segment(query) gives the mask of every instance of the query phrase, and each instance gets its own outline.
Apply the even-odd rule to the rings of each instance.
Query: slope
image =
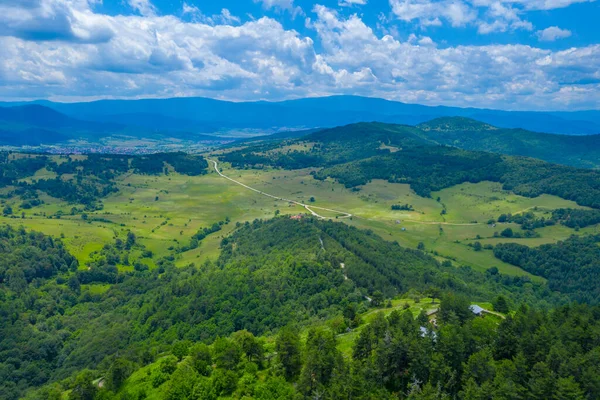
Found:
[[[65,251],[61,242],[42,235],[6,228],[0,231],[0,249],[7,261],[0,268],[0,278],[9,282],[0,286],[0,370],[3,378],[0,384],[0,397],[11,400],[19,397],[28,388],[64,378],[84,368],[103,368],[111,363],[116,355],[141,363],[178,340],[209,341],[243,329],[259,334],[267,333],[290,323],[305,324],[335,317],[347,306],[357,307],[368,304],[365,295],[376,297],[378,291],[389,297],[406,291],[450,290],[483,300],[502,292],[514,301],[541,298],[544,287],[520,278],[510,279],[507,287],[500,277],[488,279],[482,274],[441,264],[419,251],[406,249],[384,240],[370,232],[349,227],[345,224],[308,219],[297,221],[284,217],[272,220],[244,224],[222,243],[222,254],[216,263],[205,263],[201,269],[192,266],[177,269],[168,259],[156,260],[157,268],[116,269],[114,260],[125,259],[145,250],[128,232],[119,233],[113,244],[105,246],[98,261],[77,267],[77,262]],[[82,282],[102,278],[99,268],[117,272],[108,291],[93,294]]]
[[[443,144],[470,150],[478,150],[511,155],[518,155],[536,158],[555,163],[587,168],[597,168],[600,164],[600,135],[579,136],[559,135],[539,133],[520,129],[507,129],[499,128],[467,118],[455,117],[447,117],[436,119],[416,126],[424,132],[424,136],[433,141]]]

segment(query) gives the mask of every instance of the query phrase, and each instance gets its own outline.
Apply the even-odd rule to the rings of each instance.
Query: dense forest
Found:
[[[417,250],[404,249],[373,234],[339,223],[321,221],[309,218],[297,221],[281,217],[266,221],[257,221],[239,226],[233,235],[223,240],[223,251],[217,262],[177,269],[168,259],[158,260],[156,268],[150,269],[132,259],[131,251],[144,252],[130,233],[100,251],[96,260],[82,269],[59,243],[43,235],[8,229],[2,251],[12,255],[5,264],[0,292],[1,339],[0,349],[1,398],[16,399],[29,388],[68,378],[78,371],[90,368],[99,376],[109,370],[117,355],[138,366],[153,361],[157,355],[178,341],[209,342],[245,329],[255,335],[270,334],[291,323],[305,325],[343,316],[347,309],[363,312],[374,305],[367,297],[379,304],[396,294],[437,297],[449,292],[483,300],[502,295],[513,305],[524,303],[546,308],[568,301],[566,295],[550,292],[546,286],[522,278],[505,276],[493,271],[485,274],[439,262]],[[102,294],[91,293],[84,283],[90,281],[111,282],[110,289]],[[130,271],[120,272],[113,266],[126,258],[138,266]],[[358,322],[349,317],[342,326],[356,326]],[[30,265],[29,269],[13,268],[24,264]],[[47,257],[56,248],[56,256]]]
[[[494,249],[495,256],[501,260],[520,267],[536,275],[542,276],[548,279],[548,288],[568,294],[575,300],[589,304],[597,304],[600,298],[600,245],[600,235],[581,236],[575,236],[555,244],[549,244],[534,248],[514,243],[498,244]]]
[[[587,306],[565,306],[548,313],[522,306],[512,315],[500,318],[492,316],[477,317],[470,311],[468,298],[451,295],[443,298],[434,324],[423,312],[416,319],[410,311],[392,311],[387,317],[380,311],[369,323],[362,326],[351,346],[350,355],[340,352],[335,331],[324,327],[310,328],[303,340],[294,326],[283,327],[276,336],[274,346],[265,346],[264,340],[245,330],[217,339],[210,345],[185,341],[175,342],[156,364],[134,363],[123,357],[114,358],[107,371],[101,389],[92,383],[93,373],[85,370],[71,379],[30,394],[27,399],[58,399],[64,389],[70,389],[69,399],[136,399],[149,397],[173,400],[207,400],[223,398],[269,400],[276,399],[409,399],[418,400],[441,399],[542,399],[575,400],[594,399],[600,397],[600,367],[598,360],[600,325],[600,308]],[[136,385],[126,384],[126,379],[138,368],[144,368],[134,373]]]

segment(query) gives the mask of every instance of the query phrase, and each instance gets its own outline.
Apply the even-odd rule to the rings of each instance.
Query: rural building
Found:
[[[472,305],[469,307],[473,314],[480,316],[486,311],[483,308],[477,305]]]

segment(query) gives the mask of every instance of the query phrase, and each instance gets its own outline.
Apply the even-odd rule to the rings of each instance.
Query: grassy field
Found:
[[[477,240],[484,244],[494,244],[509,241],[535,246],[567,238],[571,235],[599,232],[599,227],[591,227],[578,231],[562,226],[554,226],[538,229],[540,237],[527,239],[508,239],[494,237],[494,233],[510,227],[518,233],[521,227],[513,224],[490,226],[487,221],[504,213],[515,213],[532,210],[541,215],[562,207],[578,208],[575,203],[547,195],[536,198],[527,198],[505,191],[496,183],[463,184],[434,193],[430,199],[415,194],[408,185],[376,180],[356,190],[351,190],[331,180],[319,181],[313,178],[310,169],[291,171],[270,169],[260,170],[239,170],[220,163],[219,168],[227,176],[266,193],[314,206],[349,212],[354,217],[342,221],[357,227],[371,229],[384,238],[414,248],[423,243],[426,250],[441,260],[448,259],[459,265],[467,265],[482,271],[494,266],[504,273],[514,275],[528,275],[523,270],[495,259],[491,250],[476,252],[468,245]],[[129,230],[135,233],[139,241],[158,257],[172,255],[179,245],[185,245],[198,230],[228,219],[222,230],[208,236],[197,249],[175,255],[175,264],[181,266],[193,263],[198,266],[219,256],[221,240],[235,229],[236,223],[272,217],[278,209],[281,214],[307,213],[301,206],[267,197],[222,178],[211,168],[208,175],[193,177],[172,173],[167,176],[147,176],[131,174],[118,178],[119,192],[103,199],[103,210],[90,213],[87,222],[79,214],[71,215],[72,205],[42,194],[43,205],[26,211],[20,208],[21,200],[3,198],[2,205],[10,205],[14,212],[13,218],[5,217],[3,221],[14,226],[22,226],[63,238],[68,248],[79,260],[83,268],[91,259],[91,254],[117,238],[124,238]],[[393,204],[410,204],[415,211],[392,211]],[[317,210],[323,216],[335,219],[336,213]],[[47,170],[36,172],[36,178],[49,177]],[[153,260],[142,261],[153,268]]]

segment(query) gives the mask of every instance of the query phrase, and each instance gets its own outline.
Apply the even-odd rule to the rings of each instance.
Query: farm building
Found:
[[[472,305],[469,307],[473,314],[474,314],[478,316],[481,316],[485,310],[481,307],[477,305]]]

